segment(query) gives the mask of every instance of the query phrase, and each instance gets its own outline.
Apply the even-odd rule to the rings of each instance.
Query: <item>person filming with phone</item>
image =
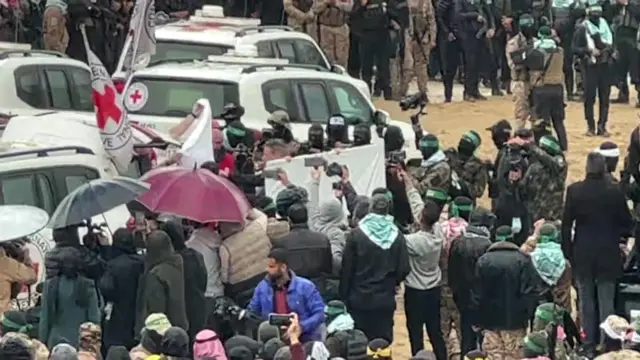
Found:
[[[273,248],[268,256],[267,277],[259,283],[248,306],[248,310],[261,316],[263,320],[268,320],[271,324],[285,329],[290,325],[293,314],[298,316],[301,336],[299,341],[304,342],[310,341],[322,341],[324,337],[324,310],[325,304],[318,290],[310,280],[298,276],[288,268],[288,252],[281,248]]]

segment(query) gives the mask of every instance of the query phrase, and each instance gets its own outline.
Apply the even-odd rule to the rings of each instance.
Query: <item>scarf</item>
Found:
[[[600,35],[603,42],[607,45],[613,45],[613,37],[611,31],[607,22],[603,17],[599,17],[599,22],[597,26],[587,19],[582,23],[586,26],[588,36],[587,38],[590,49],[593,45],[593,40],[592,36]]]
[[[533,264],[537,272],[545,283],[551,286],[556,285],[556,284],[564,272],[566,265],[566,261],[560,244],[553,242],[547,243],[539,243],[531,254]]]
[[[329,360],[331,355],[329,351],[323,343],[316,340],[313,344],[311,352],[307,357],[306,359],[309,360]]]
[[[354,329],[355,324],[353,318],[348,313],[344,313],[337,316],[328,324],[327,329],[327,333],[330,334],[341,331],[345,331]]]
[[[539,49],[537,48],[549,51],[553,51],[557,48],[557,44],[553,39],[549,38],[543,38],[534,41],[534,48]]]
[[[442,150],[439,150],[427,159],[422,161],[421,166],[422,167],[428,168],[438,163],[442,162],[446,160],[446,156]]]
[[[360,220],[358,226],[365,235],[373,242],[381,248],[385,250],[390,248],[398,235],[398,229],[394,223],[394,218],[390,215],[383,215],[372,213],[370,213]]]

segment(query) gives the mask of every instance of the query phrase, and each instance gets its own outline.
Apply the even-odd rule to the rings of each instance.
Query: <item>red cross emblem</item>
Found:
[[[141,95],[139,90],[137,88],[129,97],[134,105],[137,104],[138,101],[142,99],[142,95]]]
[[[105,94],[100,94],[97,90],[92,90],[92,95],[94,104],[97,108],[96,114],[97,118],[97,123],[100,129],[104,130],[107,121],[110,117],[117,125],[121,121],[122,115],[122,111],[116,104],[116,92],[114,88],[110,86],[105,86],[104,88]]]

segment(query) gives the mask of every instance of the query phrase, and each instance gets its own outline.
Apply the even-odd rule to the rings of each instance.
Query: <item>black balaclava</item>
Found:
[[[440,150],[440,146],[438,138],[433,134],[430,133],[422,137],[419,142],[419,149],[422,154],[423,160],[427,160],[428,159]]]
[[[602,6],[598,5],[590,5],[587,9],[587,13],[590,23],[591,21],[594,25],[599,26],[600,19],[603,13],[603,11]]]
[[[395,151],[401,150],[404,145],[404,139],[402,131],[399,127],[395,126],[388,126],[384,135],[385,152],[387,153]]]
[[[611,173],[615,172],[619,160],[620,152],[618,146],[614,143],[610,141],[606,141],[600,145],[597,151],[605,158],[606,168],[607,166],[607,172]]]
[[[309,127],[308,132],[308,141],[311,148],[320,149],[321,151],[324,147],[324,130],[320,124],[314,124]]]
[[[458,151],[460,155],[464,158],[469,158],[474,155],[475,150],[479,147],[481,143],[481,139],[478,133],[472,130],[464,134],[460,140],[458,146]]]
[[[467,197],[459,196],[452,201],[449,213],[450,217],[459,217],[463,219],[468,222],[471,213],[473,209],[473,201]]]
[[[498,150],[502,149],[507,141],[510,139],[511,135],[512,128],[509,122],[503,119],[499,121],[486,130],[491,130],[492,141]]]
[[[328,140],[330,147],[334,146],[336,142],[348,143],[348,127],[345,118],[341,115],[337,114],[329,118],[326,129]]]
[[[353,139],[354,137],[354,145],[357,146],[367,145],[371,143],[371,130],[368,124],[359,124],[354,127]]]
[[[528,40],[533,38],[537,34],[535,23],[535,19],[529,14],[524,14],[519,17],[518,21],[518,25],[520,32]]]
[[[274,124],[273,126],[274,132],[273,134],[274,138],[277,138],[281,139],[287,143],[293,141],[293,135],[291,131],[287,126],[280,124]]]

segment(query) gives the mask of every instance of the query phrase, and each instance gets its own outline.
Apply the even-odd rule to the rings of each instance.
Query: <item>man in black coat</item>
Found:
[[[286,249],[289,256],[288,267],[297,275],[308,279],[314,283],[326,302],[330,296],[328,293],[328,280],[331,276],[332,272],[332,255],[330,242],[327,236],[318,232],[311,231],[308,226],[308,212],[305,204],[301,203],[296,203],[291,206],[288,211],[288,216],[291,228],[290,232],[286,235],[278,239],[272,241],[273,248],[281,248]]]
[[[487,250],[491,245],[490,235],[496,220],[494,214],[484,208],[477,208],[471,213],[468,225],[460,238],[452,242],[449,252],[448,266],[450,270],[448,276],[448,284],[452,291],[455,303],[460,313],[461,343],[461,353],[465,354],[477,347],[477,337],[472,328],[473,320],[470,310],[471,302],[471,290],[474,280],[476,265],[478,260]]]
[[[111,259],[107,263],[107,269],[98,284],[101,293],[110,311],[107,310],[103,326],[103,348],[106,352],[112,346],[122,345],[129,349],[136,345],[134,332],[136,308],[136,295],[139,278],[144,269],[144,263],[143,256],[137,254],[132,233],[126,229],[122,228],[115,231],[111,248]]]
[[[161,224],[160,229],[168,234],[171,239],[172,245],[177,254],[182,258],[184,271],[184,280],[185,302],[187,318],[189,323],[189,338],[193,341],[197,333],[204,328],[209,314],[212,309],[207,309],[206,304],[205,294],[207,283],[207,271],[202,254],[194,249],[186,247],[184,233],[182,225],[176,220],[172,220]]]
[[[513,230],[508,226],[500,226],[496,231],[495,238],[496,242],[489,247],[486,253],[479,258],[476,267],[476,274],[471,294],[470,311],[472,315],[475,330],[484,329],[482,349],[488,353],[496,355],[500,354],[505,358],[522,358],[522,340],[527,332],[528,322],[534,312],[536,303],[536,287],[537,274],[529,256],[522,252],[514,242]]]
[[[405,238],[394,223],[393,217],[388,215],[392,204],[385,195],[377,194],[371,197],[370,213],[360,220],[357,227],[347,235],[340,274],[340,297],[347,306],[355,322],[355,327],[361,330],[371,339],[382,338],[391,343],[393,339],[393,317],[396,306],[395,294],[396,288],[406,277],[410,272],[408,251]]]
[[[576,278],[580,313],[586,335],[585,344],[588,352],[592,351],[598,342],[600,332],[598,326],[609,315],[614,314],[614,299],[617,280],[622,274],[621,246],[625,246],[632,229],[632,221],[625,197],[621,190],[606,177],[606,159],[599,153],[590,153],[587,158],[586,179],[570,185],[567,189],[562,225],[562,243],[565,257],[571,261],[573,273]],[[571,233],[575,224],[574,234]]]

